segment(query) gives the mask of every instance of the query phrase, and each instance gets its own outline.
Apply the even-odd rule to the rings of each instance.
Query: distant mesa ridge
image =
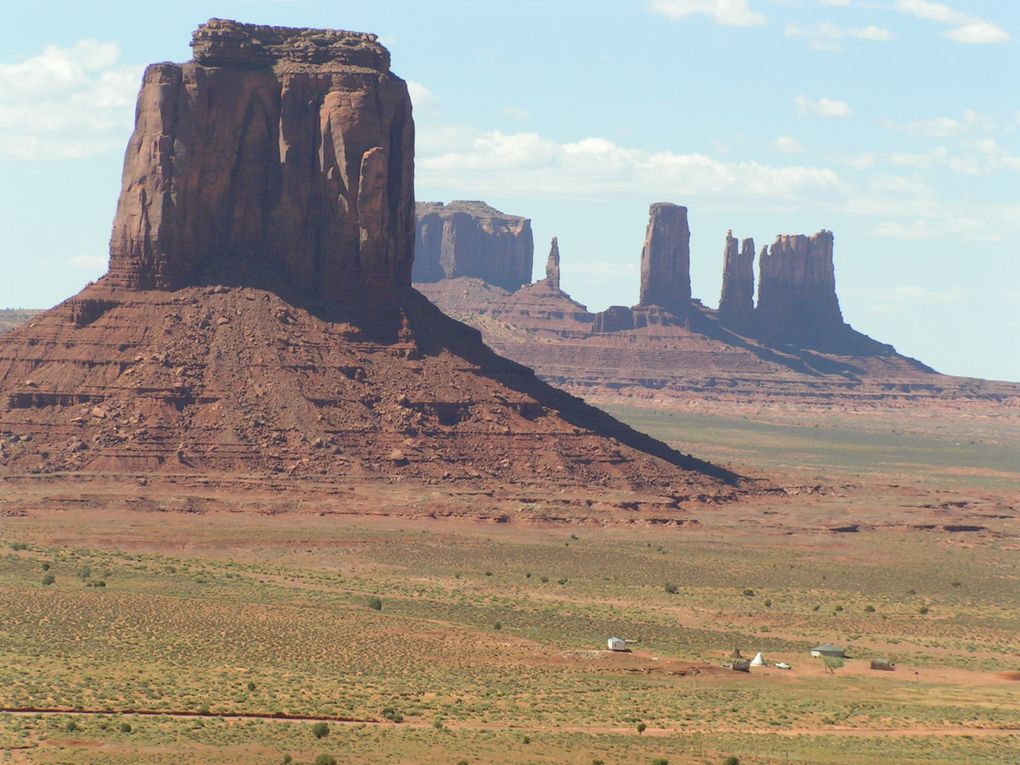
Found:
[[[758,301],[755,306],[755,243],[751,237],[740,242],[728,231],[724,250],[722,294],[712,320],[731,331],[772,344],[791,344],[831,351],[862,352],[894,352],[891,346],[873,342],[844,323],[835,287],[833,232],[824,230],[812,235],[779,235],[771,248],[763,247],[759,261]],[[553,238],[544,279],[529,287],[533,248],[529,219],[505,215],[481,201],[416,204],[417,231],[414,281],[421,285],[469,276],[511,293],[526,288],[530,300],[537,285],[548,284],[560,293],[560,253],[558,239]],[[636,307],[616,306],[592,315],[590,332],[600,334],[660,326],[690,327],[706,309],[692,297],[689,209],[676,203],[652,203],[640,260],[640,299]]]
[[[511,292],[531,282],[533,265],[534,245],[530,219],[505,214],[481,201],[454,201],[447,204],[440,202],[419,202],[416,206],[416,226],[413,277],[415,282],[428,283],[461,276],[478,278]]]
[[[690,226],[685,206],[658,202],[650,207],[645,241],[641,251],[640,302],[633,306],[616,305],[594,313],[561,289],[560,273],[569,273],[572,254],[557,238],[547,261],[546,278],[518,288],[499,286],[484,276],[463,276],[416,283],[415,287],[447,313],[479,329],[486,341],[501,353],[535,369],[542,378],[583,396],[648,399],[671,396],[691,401],[830,407],[859,406],[906,406],[918,401],[975,404],[1020,403],[1020,386],[940,375],[929,367],[854,329],[844,321],[836,289],[833,232],[824,229],[813,235],[780,235],[756,257],[756,241],[727,232],[723,250],[723,281],[718,309],[707,307],[690,293]]]

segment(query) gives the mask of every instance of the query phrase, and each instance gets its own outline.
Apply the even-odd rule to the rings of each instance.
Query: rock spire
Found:
[[[682,317],[687,315],[690,306],[691,292],[690,269],[690,233],[686,207],[668,203],[655,203],[650,206],[649,219],[641,260],[640,305],[664,308]]]
[[[557,291],[560,290],[560,255],[558,245],[558,238],[554,236],[551,241],[550,251],[546,263],[546,281],[548,286],[552,289]]]
[[[754,240],[750,238],[744,239],[738,251],[738,240],[732,236],[732,231],[728,231],[725,245],[722,290],[719,306],[719,314],[724,323],[734,326],[745,326],[753,319],[754,305],[754,271],[755,249]]]

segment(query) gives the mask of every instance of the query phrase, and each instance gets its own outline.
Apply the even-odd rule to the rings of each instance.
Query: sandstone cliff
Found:
[[[760,274],[758,303],[755,319],[757,333],[764,337],[785,342],[800,342],[812,344],[839,339],[845,327],[836,294],[833,257],[833,232],[824,230],[810,237],[803,235],[781,235],[767,252],[763,249],[759,265]]]
[[[641,260],[640,306],[659,306],[681,317],[686,316],[690,306],[691,292],[690,269],[690,232],[688,224],[686,207],[667,203],[658,203],[650,205],[649,220]]]
[[[417,203],[416,211],[415,255],[413,281],[420,283],[431,283],[446,278],[475,277],[511,292],[532,281],[534,245],[530,219],[507,215],[480,201],[455,201],[450,203]]]
[[[739,250],[737,241],[730,230],[727,234],[724,252],[724,263],[722,289],[718,312],[720,318],[725,324],[737,328],[748,328],[754,316],[754,267],[755,251],[754,240],[750,238],[744,239]]]
[[[186,64],[157,63],[146,70],[138,100],[135,129],[126,151],[121,194],[112,231],[109,280],[114,284],[139,289],[177,289],[210,273],[235,274],[267,268],[303,289],[329,299],[368,287],[385,289],[410,283],[413,228],[413,125],[406,83],[389,71],[389,54],[373,35],[329,30],[291,29],[240,24],[214,19],[200,26],[193,38],[194,59]]]

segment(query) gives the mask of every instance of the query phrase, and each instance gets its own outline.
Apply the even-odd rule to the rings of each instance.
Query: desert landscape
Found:
[[[480,201],[416,202],[414,92],[390,67],[390,50],[376,34],[212,19],[193,31],[191,61],[145,68],[116,203],[107,272],[53,308],[0,310],[0,764],[291,763],[774,765],[996,764],[1015,761],[1020,744],[1020,383],[946,375],[849,326],[840,308],[838,231],[781,235],[769,247],[721,235],[723,283],[716,309],[692,294],[689,208],[652,199],[639,271],[639,304],[591,311],[560,287],[572,264],[567,242],[552,239],[543,279],[533,281],[533,221]]]

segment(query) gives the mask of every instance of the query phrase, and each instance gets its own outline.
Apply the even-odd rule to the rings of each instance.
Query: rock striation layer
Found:
[[[328,299],[354,291],[410,284],[413,228],[413,125],[406,83],[390,72],[388,51],[371,35],[340,31],[265,27],[214,19],[199,27],[193,38],[194,59],[184,64],[162,63],[147,67],[138,99],[135,129],[128,144],[110,250],[110,284],[136,289],[174,290],[202,279],[213,270],[239,275],[266,268],[301,288]]]
[[[444,315],[410,286],[413,251],[413,124],[405,82],[389,72],[389,55],[371,34],[248,25],[213,19],[193,36],[194,61],[148,67],[139,96],[136,126],[127,150],[107,275],[67,301],[0,337],[0,481],[133,479],[135,491],[155,480],[236,485],[303,479],[331,487],[350,477],[620,487],[650,486],[671,496],[728,490],[736,476],[686,456],[537,379],[529,369],[492,353],[475,330]]]
[[[754,312],[754,272],[755,250],[754,240],[750,238],[744,239],[739,250],[737,240],[732,235],[732,231],[727,231],[724,253],[724,264],[721,296],[718,311],[720,319],[726,324],[735,328],[748,328],[753,320]]]
[[[655,203],[650,206],[649,219],[641,260],[640,306],[660,306],[682,318],[689,312],[691,296],[690,263],[690,233],[686,207],[668,203]]]
[[[531,282],[534,252],[533,237],[530,219],[505,214],[480,201],[455,201],[450,203],[417,203],[416,211],[415,255],[413,281],[420,283],[431,283],[446,278],[469,277],[477,278],[511,292]]]

